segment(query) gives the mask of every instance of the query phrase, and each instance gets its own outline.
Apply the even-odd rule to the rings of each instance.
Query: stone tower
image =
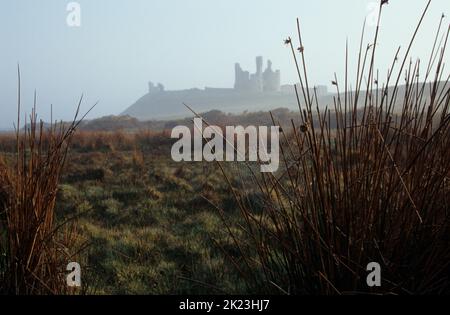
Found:
[[[160,92],[164,92],[165,89],[163,84],[159,83],[155,86],[156,85],[152,82],[149,82],[148,85],[148,93],[151,94],[157,93]]]
[[[261,56],[257,56],[256,59],[256,74],[258,75],[262,74],[263,62],[263,57]]]
[[[276,91],[280,91],[280,70],[273,71],[271,61],[269,60],[267,65],[267,69],[263,72],[263,57],[259,55],[256,59],[256,73],[251,74],[247,71],[243,71],[239,63],[235,63],[235,84],[234,86],[235,90],[245,92],[253,92]]]
[[[272,62],[268,59],[267,66],[267,67],[263,74],[263,91],[271,92],[276,91],[280,91],[280,70],[273,71],[272,68]]]

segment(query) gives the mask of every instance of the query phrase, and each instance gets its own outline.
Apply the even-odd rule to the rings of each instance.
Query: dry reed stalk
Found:
[[[19,73],[19,86],[18,115],[16,137],[16,153],[14,165],[0,160],[0,226],[1,230],[0,247],[1,256],[0,271],[0,291],[5,294],[63,294],[69,292],[65,280],[66,266],[73,258],[71,254],[77,235],[73,227],[66,224],[57,224],[55,216],[55,204],[59,181],[67,155],[71,139],[78,125],[85,116],[77,122],[81,99],[74,120],[70,125],[58,124],[52,122],[50,128],[44,128],[43,122],[37,123],[36,106],[36,97],[29,124],[25,124],[25,128],[22,133],[19,128],[20,124],[20,71]]]
[[[415,294],[450,293],[450,136],[450,75],[443,80],[444,58],[450,28],[443,32],[441,19],[426,72],[421,83],[420,62],[407,64],[410,49],[430,4],[425,9],[398,71],[398,77],[393,77],[399,54],[398,50],[387,76],[387,83],[379,87],[379,73],[375,68],[378,31],[384,6],[380,2],[380,16],[374,40],[364,52],[362,35],[358,60],[356,90],[352,92],[348,85],[348,50],[346,54],[345,88],[343,93],[336,75],[333,84],[337,89],[333,109],[319,109],[316,93],[312,93],[308,84],[304,47],[298,20],[297,27],[300,49],[295,50],[291,37],[285,41],[292,53],[299,78],[301,94],[295,86],[302,124],[297,127],[293,120],[292,135],[284,133],[281,154],[284,167],[278,174],[262,174],[253,185],[261,196],[263,206],[259,208],[249,201],[247,192],[233,188],[226,172],[224,172],[242,214],[241,229],[246,238],[239,238],[232,230],[223,211],[224,222],[240,253],[240,257],[229,257],[248,282],[251,289],[265,292],[285,294],[331,294],[378,293]],[[371,262],[378,262],[382,267],[382,288],[369,288],[366,284],[366,265]],[[399,95],[400,78],[406,71],[405,90]],[[367,78],[366,90],[362,90],[364,76]],[[392,78],[396,79],[394,85],[388,88]]]

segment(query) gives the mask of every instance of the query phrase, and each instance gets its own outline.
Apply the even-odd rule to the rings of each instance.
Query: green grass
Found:
[[[85,283],[95,294],[197,294],[246,293],[246,286],[217,244],[232,251],[233,245],[217,210],[211,203],[229,204],[228,212],[238,221],[239,215],[229,196],[228,188],[215,164],[195,163],[180,164],[174,162],[164,154],[149,154],[133,151],[88,151],[84,148],[71,151],[66,171],[59,189],[57,207],[60,218],[78,213],[81,233],[90,243],[84,255],[86,259],[83,267],[87,269]],[[97,180],[89,173],[90,169],[105,175]],[[138,164],[135,158],[136,154],[140,156]]]

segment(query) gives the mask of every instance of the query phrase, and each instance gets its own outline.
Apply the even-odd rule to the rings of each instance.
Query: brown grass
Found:
[[[356,91],[350,91],[346,69],[343,91],[339,80],[335,77],[334,84],[337,90],[333,109],[319,110],[316,96],[309,93],[308,81],[304,49],[296,50],[290,37],[286,42],[292,51],[300,81],[298,97],[302,126],[293,124],[294,133],[287,135],[282,132],[281,158],[285,168],[277,174],[255,175],[251,187],[256,187],[263,206],[258,206],[248,198],[246,191],[231,188],[242,214],[241,237],[232,230],[224,213],[224,221],[239,253],[238,257],[229,257],[253,290],[272,293],[291,294],[345,294],[368,293],[397,294],[450,294],[450,89],[448,79],[442,81],[445,50],[450,28],[443,31],[441,20],[423,82],[419,82],[419,62],[407,64],[411,44],[400,64],[394,61],[383,86],[378,86],[378,72],[374,70],[378,31],[372,44],[364,51],[362,37],[357,72]],[[382,268],[382,287],[369,288],[366,283],[366,265],[371,262],[378,262]],[[394,114],[399,82],[406,71],[406,89],[400,113]],[[303,47],[299,24],[297,20],[299,47]],[[338,123],[334,130],[329,127],[332,120]],[[430,90],[430,97],[425,97],[426,90]],[[363,91],[364,77],[367,83]],[[318,122],[312,116],[319,117]]]
[[[13,163],[0,160],[0,227],[1,231],[0,246],[1,259],[0,270],[0,292],[6,294],[60,294],[69,292],[65,280],[66,266],[73,258],[73,247],[77,235],[75,227],[67,222],[57,222],[55,216],[55,204],[58,185],[71,139],[79,123],[76,119],[68,126],[61,124],[52,124],[47,130],[42,122],[38,124],[34,106],[29,123],[24,131],[17,130],[16,137],[16,151]],[[19,97],[20,95],[20,74],[19,76]],[[20,96],[18,110],[20,117]],[[19,118],[16,126],[20,126]]]

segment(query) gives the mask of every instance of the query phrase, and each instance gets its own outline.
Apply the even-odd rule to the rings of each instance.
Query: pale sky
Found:
[[[234,63],[239,61],[244,69],[255,72],[255,56],[260,55],[272,60],[274,68],[281,70],[283,84],[297,82],[290,51],[282,42],[288,36],[296,37],[296,17],[300,18],[311,83],[328,85],[336,72],[342,78],[346,37],[349,41],[352,72],[354,68],[362,25],[365,17],[371,18],[370,5],[374,0],[189,0],[79,0],[81,11],[81,27],[69,27],[66,22],[68,0],[2,0],[0,6],[0,128],[10,128],[15,119],[17,92],[17,62],[21,65],[24,111],[29,112],[35,88],[38,94],[38,113],[48,121],[51,103],[53,105],[55,118],[68,119],[72,117],[79,95],[85,94],[84,110],[98,100],[99,104],[89,118],[120,113],[146,93],[148,81],[163,83],[168,90],[176,89],[214,87],[232,87],[234,79]],[[428,0],[390,0],[383,16],[377,65],[384,74],[399,44],[405,49]],[[435,31],[442,13],[450,16],[450,0],[433,0],[413,50],[412,57],[427,57],[431,49]],[[371,38],[374,27],[368,26],[366,39]],[[443,27],[448,27],[448,18]]]

